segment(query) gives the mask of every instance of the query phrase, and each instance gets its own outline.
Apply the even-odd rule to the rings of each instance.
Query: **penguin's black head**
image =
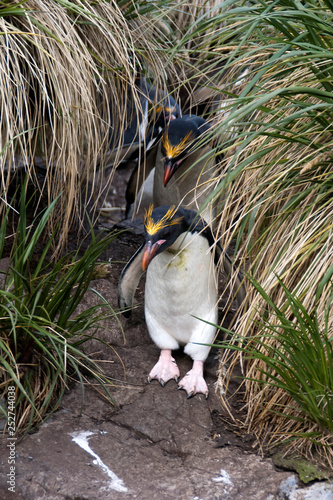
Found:
[[[152,87],[150,91],[150,98],[155,102],[157,102],[157,105],[155,109],[156,116],[155,117],[155,127],[159,127],[164,128],[169,122],[178,118],[182,116],[180,108],[173,97],[167,94],[163,90],[157,91],[155,87]]]
[[[156,125],[159,127],[164,128],[169,122],[174,120],[180,117],[181,115],[180,109],[178,105],[173,98],[170,98],[161,103],[156,109]]]
[[[142,261],[142,269],[146,270],[149,264],[154,257],[165,250],[172,245],[181,234],[188,230],[189,226],[186,215],[186,212],[190,212],[190,211],[172,206],[157,207],[154,210],[152,205],[151,205],[145,215],[144,224],[146,244]]]
[[[193,115],[191,116],[187,115],[172,121],[171,121],[165,129],[162,136],[161,152],[162,152],[164,164],[164,186],[166,186],[171,177],[190,153],[193,152],[193,148],[197,139],[206,131],[210,128],[208,124],[203,118]]]

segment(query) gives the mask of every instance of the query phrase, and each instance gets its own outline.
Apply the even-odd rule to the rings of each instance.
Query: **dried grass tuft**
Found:
[[[42,201],[48,205],[61,192],[60,201],[50,223],[51,232],[60,224],[58,250],[64,247],[69,229],[74,222],[82,226],[86,206],[92,213],[100,197],[105,196],[112,182],[115,168],[121,159],[120,155],[106,178],[103,170],[113,149],[121,150],[124,130],[133,116],[126,116],[126,99],[131,99],[139,111],[140,96],[134,78],[139,74],[152,75],[161,87],[165,78],[163,71],[168,55],[162,51],[165,35],[158,26],[158,19],[140,12],[138,3],[136,11],[133,4],[119,5],[115,2],[98,2],[90,3],[74,0],[64,4],[55,0],[28,0],[22,3],[17,0],[0,12],[1,46],[0,54],[1,128],[1,156],[0,163],[2,212],[10,202],[8,190],[18,170],[26,171],[37,189],[36,206]]]

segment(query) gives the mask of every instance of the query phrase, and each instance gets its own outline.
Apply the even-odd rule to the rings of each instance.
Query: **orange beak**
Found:
[[[170,113],[166,113],[165,116],[165,120],[167,121],[171,121],[177,118],[176,117],[173,113],[168,114]]]
[[[143,271],[146,271],[150,262],[156,255],[158,251],[161,246],[166,240],[162,239],[153,244],[149,241],[146,244],[142,260],[142,267]]]
[[[164,159],[164,186],[165,188],[167,184],[173,175],[180,165],[184,160],[184,158],[177,161],[178,162],[172,163],[171,159],[165,158]]]
[[[165,163],[164,168],[164,186],[165,188],[167,184],[171,178],[173,174],[175,169],[173,164],[169,161]]]

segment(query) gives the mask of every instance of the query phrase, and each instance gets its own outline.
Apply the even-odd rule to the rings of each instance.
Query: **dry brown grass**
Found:
[[[259,134],[243,148],[239,156],[230,155],[220,180],[225,186],[223,199],[228,201],[221,208],[218,231],[225,247],[232,242],[236,234],[243,235],[234,257],[237,263],[258,281],[277,308],[285,309],[286,297],[277,277],[282,279],[287,288],[300,299],[307,311],[317,311],[319,331],[327,331],[329,336],[333,339],[333,316],[325,314],[332,295],[332,287],[328,274],[333,262],[333,203],[329,191],[332,177],[330,159],[330,135],[311,123],[311,119],[302,116],[295,120],[288,133],[291,138],[303,135],[309,140],[308,144],[292,143],[278,136],[267,139],[267,132],[277,133],[273,126],[274,121],[295,111],[292,106],[282,112],[281,101],[272,99],[269,103],[270,113],[258,112],[252,114],[249,128],[253,131],[265,128],[265,134]],[[265,379],[261,370],[267,370],[267,364],[259,358],[245,361],[247,352],[234,352],[230,360],[230,352],[225,352],[221,360],[220,386],[228,385],[235,363],[241,363],[244,376],[246,420],[244,424],[248,431],[254,432],[260,442],[271,447],[289,439],[289,451],[295,450],[310,457],[319,456],[325,465],[333,466],[332,434],[306,417],[294,400],[284,390],[257,382]],[[255,336],[258,341],[279,348],[279,340],[267,339],[263,330],[261,337],[262,312],[268,309],[266,321],[277,328],[280,324],[273,311],[269,312],[265,298],[248,282],[246,309],[234,328],[241,337]],[[300,434],[321,433],[321,438],[312,440]],[[269,83],[275,89],[287,85],[284,80]],[[309,76],[303,69],[295,75],[295,80]],[[228,181],[228,175],[239,169],[232,183]],[[285,310],[286,317],[293,318],[292,310]],[[304,101],[304,95],[298,95],[293,100]],[[314,142],[322,145],[318,149],[311,148]],[[227,360],[229,368],[226,373],[224,364]],[[319,102],[315,99],[310,99],[314,105]]]
[[[122,12],[116,2],[97,2],[93,4],[79,1],[72,2],[67,9],[55,0],[27,0],[22,7],[22,15],[4,16],[0,18],[2,32],[0,57],[1,73],[1,155],[0,169],[2,181],[1,196],[3,202],[2,211],[10,201],[7,197],[8,189],[18,164],[22,166],[38,187],[37,202],[42,193],[48,204],[61,192],[58,209],[51,222],[51,230],[60,222],[58,249],[65,246],[68,230],[74,221],[82,223],[86,205],[95,206],[99,198],[106,194],[112,182],[114,170],[109,170],[106,178],[102,175],[96,176],[97,168],[102,173],[108,160],[108,153],[116,147],[120,152],[124,129],[128,126],[125,111],[127,96],[139,107],[139,95],[134,81],[138,73],[149,74],[161,88],[165,83],[167,54],[161,50],[166,37],[159,25],[159,19],[149,15],[143,16],[138,12],[127,17],[126,6]],[[42,184],[37,182],[36,163],[45,169]],[[114,132],[114,144],[109,144],[110,126]],[[171,74],[173,66],[170,62],[167,69]],[[121,158],[120,154],[115,162],[114,169]],[[19,1],[14,1],[12,7],[19,6]]]

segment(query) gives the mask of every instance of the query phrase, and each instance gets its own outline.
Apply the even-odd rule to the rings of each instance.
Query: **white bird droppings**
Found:
[[[225,484],[233,486],[233,484],[231,480],[231,478],[227,471],[221,469],[220,474],[221,475],[217,477],[213,477],[212,480],[216,482],[222,482]]]
[[[95,452],[91,449],[89,445],[88,438],[95,434],[90,431],[80,431],[69,434],[72,436],[72,440],[88,453],[96,459],[93,462],[94,464],[99,466],[103,471],[111,480],[108,486],[109,488],[119,492],[126,492],[129,490],[123,485],[123,480],[119,478],[113,471],[109,469]]]

